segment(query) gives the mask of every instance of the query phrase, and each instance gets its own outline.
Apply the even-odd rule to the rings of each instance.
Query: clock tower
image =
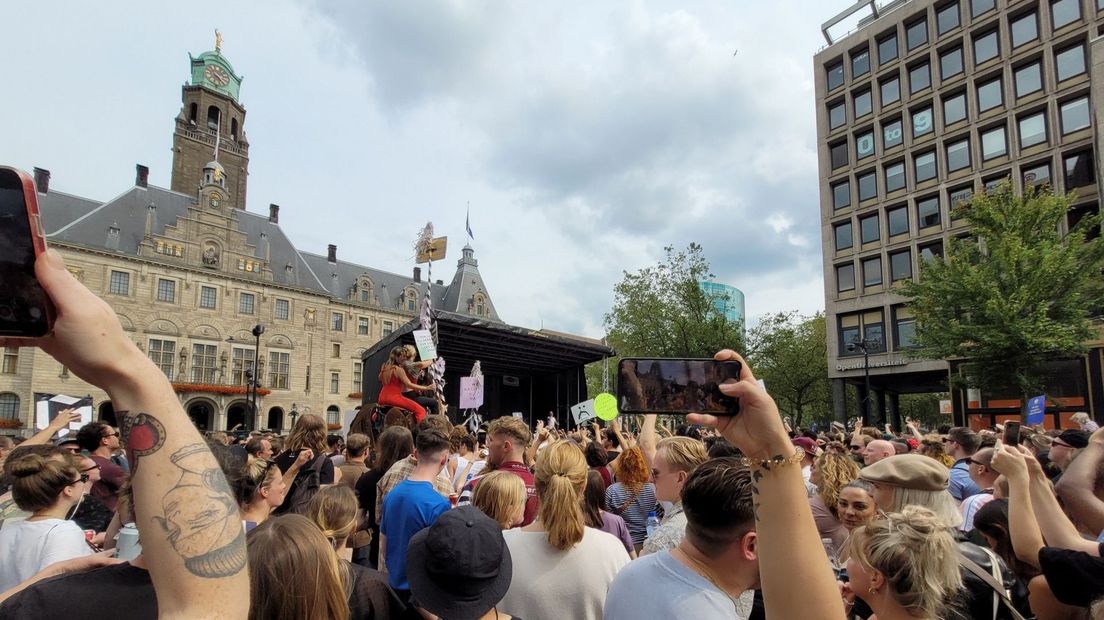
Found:
[[[220,164],[220,175],[223,188],[220,206],[245,209],[248,168],[248,144],[244,131],[245,108],[238,101],[242,77],[237,75],[229,62],[221,52],[222,36],[216,30],[216,45],[214,50],[205,52],[196,57],[189,56],[191,68],[191,79],[182,86],[182,108],[175,120],[171,190],[194,196],[206,183],[205,170],[212,161]]]

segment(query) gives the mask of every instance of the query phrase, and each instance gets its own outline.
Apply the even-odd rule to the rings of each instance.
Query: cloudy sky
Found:
[[[212,49],[214,27],[224,35],[223,52],[244,79],[241,93],[251,151],[248,209],[266,213],[269,202],[282,205],[281,224],[300,249],[321,253],[332,242],[343,259],[406,274],[412,268],[412,238],[427,220],[450,239],[450,257],[433,274],[448,279],[463,244],[465,205],[471,203],[472,244],[498,311],[506,322],[599,336],[620,274],[658,262],[666,245],[702,244],[718,279],[745,291],[749,318],[789,308],[811,313],[823,307],[811,56],[823,43],[818,26],[852,0],[625,2],[432,2],[341,0],[271,0],[245,3],[54,2],[42,0],[8,6],[0,31],[6,96],[0,97],[0,163],[51,169],[53,188],[106,201],[133,184],[135,162],[151,166],[151,184],[169,187],[173,120],[180,110],[180,85],[189,78],[188,55]]]

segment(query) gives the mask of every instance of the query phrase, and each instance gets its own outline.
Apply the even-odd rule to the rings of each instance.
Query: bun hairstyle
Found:
[[[12,496],[17,506],[24,511],[33,512],[49,508],[57,503],[59,495],[64,488],[74,483],[80,477],[80,462],[78,458],[53,446],[28,446],[14,449],[5,462],[5,473],[12,479]]]
[[[942,618],[947,610],[947,602],[953,600],[962,586],[957,546],[944,521],[929,509],[917,506],[905,506],[901,512],[885,514],[866,525],[855,529],[847,542],[847,549],[851,556],[868,571],[875,570],[884,575],[891,594],[898,603],[916,615],[933,618]]]
[[[536,490],[540,500],[539,517],[547,531],[549,544],[558,550],[568,550],[583,539],[584,523],[581,504],[582,495],[586,484],[587,468],[585,459],[579,448],[568,440],[559,440],[546,447],[538,457],[534,473]]]
[[[357,525],[356,516],[358,505],[354,492],[348,487],[344,485],[335,485],[322,488],[311,498],[306,510],[306,516],[312,520],[332,546],[336,549],[343,545]]]
[[[235,493],[235,498],[240,506],[244,507],[252,502],[260,489],[270,486],[282,474],[280,469],[271,461],[250,456],[242,471],[242,475],[236,477],[233,486]]]

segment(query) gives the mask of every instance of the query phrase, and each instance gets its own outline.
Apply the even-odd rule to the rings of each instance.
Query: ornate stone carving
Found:
[[[219,266],[220,256],[218,248],[212,244],[207,244],[204,249],[203,254],[203,266],[210,268],[216,268]]]

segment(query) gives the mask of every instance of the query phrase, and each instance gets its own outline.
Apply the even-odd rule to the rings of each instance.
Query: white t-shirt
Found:
[[[7,524],[0,532],[0,591],[4,591],[33,576],[44,568],[56,562],[91,554],[91,549],[85,541],[83,531],[72,521],[56,519],[45,519],[36,521],[23,521]]]
[[[610,586],[605,605],[605,620],[636,620],[640,618],[693,618],[697,620],[743,620],[750,616],[754,600],[754,590],[747,590],[735,601],[702,576],[677,560],[668,550],[651,554],[634,561],[622,571]]]
[[[549,545],[546,532],[529,532],[514,528],[503,532],[513,563],[513,575],[510,588],[497,607],[504,613],[528,619],[555,618],[570,618],[576,620],[600,620],[607,590],[617,573],[630,562],[624,545],[617,537],[597,529],[586,527],[581,541],[569,550],[561,551]]]
[[[463,487],[460,483],[468,464],[470,461],[465,457],[457,454],[452,457],[456,459],[456,466],[455,473],[452,480],[453,486],[454,488]]]

